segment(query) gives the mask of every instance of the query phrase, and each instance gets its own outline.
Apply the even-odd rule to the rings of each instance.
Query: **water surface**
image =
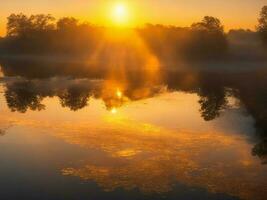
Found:
[[[36,63],[31,64],[3,62],[1,72],[0,101],[0,156],[1,160],[0,171],[0,195],[4,200],[15,199],[137,199],[227,199],[264,200],[267,192],[267,153],[266,126],[267,118],[266,101],[267,71],[262,69],[241,71],[215,72],[204,70],[196,70],[163,72],[147,71],[100,73],[88,72],[85,67],[70,67],[65,65],[65,69],[47,66],[36,68]]]

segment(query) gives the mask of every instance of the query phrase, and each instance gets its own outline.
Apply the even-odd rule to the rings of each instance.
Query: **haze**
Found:
[[[208,0],[156,0],[158,1],[150,0],[143,1],[141,0],[122,0],[118,1],[114,0],[48,0],[44,1],[36,0],[27,0],[23,1],[19,0],[0,0],[1,7],[0,20],[0,35],[5,35],[6,29],[5,31],[6,17],[11,13],[18,13],[22,12],[26,14],[39,14],[37,13],[51,14],[57,17],[68,16],[72,16],[84,21],[88,21],[91,23],[101,25],[110,25],[110,11],[113,4],[120,3],[126,4],[129,9],[131,17],[129,24],[131,26],[139,26],[145,23],[159,23],[167,25],[183,26],[190,26],[193,22],[198,21],[204,16],[207,15],[215,16],[221,19],[227,31],[232,28],[248,28],[254,30],[260,10],[263,5],[267,4],[267,0],[259,0],[255,1],[249,0],[235,0],[231,1],[219,0],[214,1]]]

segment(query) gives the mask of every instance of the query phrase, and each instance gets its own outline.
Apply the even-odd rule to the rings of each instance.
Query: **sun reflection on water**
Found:
[[[119,99],[121,99],[123,95],[121,91],[118,89],[117,88],[116,94]]]
[[[0,116],[0,122],[6,124],[11,121],[14,126],[27,128],[30,134],[37,134],[40,130],[64,142],[89,151],[93,149],[104,153],[107,158],[99,163],[89,156],[85,158],[83,162],[72,160],[76,164],[65,163],[60,171],[62,175],[78,177],[82,180],[93,181],[99,185],[104,191],[111,191],[121,188],[127,190],[138,189],[145,194],[158,193],[166,193],[172,191],[176,183],[183,184],[190,187],[198,187],[203,188],[213,193],[224,193],[244,199],[258,199],[266,193],[264,186],[267,185],[266,176],[266,168],[262,167],[259,161],[250,154],[252,146],[242,135],[227,133],[227,129],[219,130],[203,122],[192,113],[198,112],[197,99],[194,94],[168,93],[163,96],[156,96],[147,101],[137,101],[125,107],[120,107],[120,115],[117,115],[119,104],[124,99],[125,91],[121,84],[115,83],[110,87],[103,86],[101,94],[105,102],[110,102],[110,112],[116,116],[106,112],[102,100],[91,100],[90,107],[75,113],[62,109],[58,109],[58,100],[54,98],[46,99],[48,107],[42,114],[32,113],[23,116],[8,112]],[[168,119],[177,125],[177,119],[187,118],[185,112],[189,115],[188,128],[178,129],[151,120],[159,117],[162,112],[171,107],[173,109],[168,112]],[[145,109],[148,114],[146,120],[137,114],[135,118],[129,113],[140,113]],[[201,130],[192,130],[191,123],[200,124]],[[187,110],[188,105],[197,110]],[[55,109],[58,114],[54,117]],[[203,129],[206,125],[209,129]],[[58,116],[64,119],[59,120]]]
[[[110,112],[113,114],[117,114],[118,112],[119,111],[115,108],[112,108]]]

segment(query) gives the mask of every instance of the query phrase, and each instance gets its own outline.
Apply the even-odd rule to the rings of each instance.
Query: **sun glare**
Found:
[[[112,10],[112,17],[113,15],[112,19],[115,24],[120,25],[125,25],[128,21],[129,13],[126,5],[121,3],[116,3],[118,4],[115,4]]]
[[[116,95],[120,100],[122,97],[122,92],[118,89],[117,88]]]
[[[112,114],[117,114],[118,110],[116,108],[112,108],[111,111]]]

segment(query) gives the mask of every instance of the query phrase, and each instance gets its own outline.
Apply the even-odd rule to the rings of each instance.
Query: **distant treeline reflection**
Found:
[[[171,26],[157,25],[148,24],[142,28],[132,28],[131,31],[134,31],[144,42],[150,50],[161,62],[168,63],[174,63],[178,61],[195,61],[228,59],[229,60],[265,59],[265,48],[267,41],[267,7],[265,6],[261,11],[257,28],[257,33],[250,30],[230,30],[229,33],[225,33],[223,26],[219,19],[209,16],[205,16],[202,21],[194,23],[189,27],[184,28]],[[107,32],[117,36],[124,35],[121,33],[130,30],[126,28],[122,28],[115,32],[110,28],[97,26],[87,23],[80,23],[77,19],[70,17],[65,17],[56,21],[54,17],[42,14],[27,16],[23,14],[12,14],[8,17],[7,28],[7,35],[0,42],[0,50],[2,55],[52,55],[88,57],[99,51],[99,47],[103,47]],[[106,46],[105,54],[112,54],[115,46]],[[126,44],[120,43],[121,46]]]

